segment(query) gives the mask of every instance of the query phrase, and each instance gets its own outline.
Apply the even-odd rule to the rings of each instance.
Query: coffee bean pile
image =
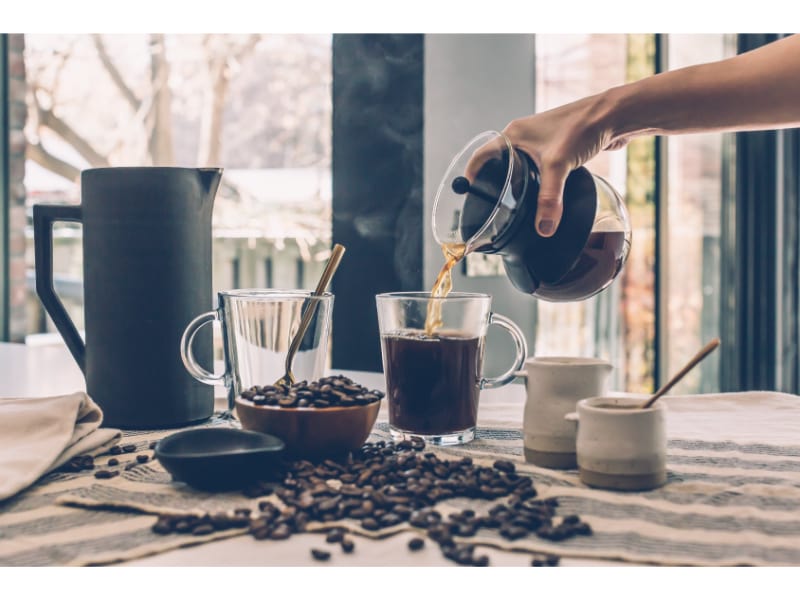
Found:
[[[287,408],[310,408],[345,407],[368,404],[380,401],[385,394],[377,389],[371,391],[342,375],[320,378],[310,383],[303,381],[290,385],[276,385],[254,386],[242,392],[241,397],[259,406],[275,406]]]
[[[491,467],[475,465],[470,457],[448,461],[424,450],[425,444],[420,437],[395,443],[382,441],[366,444],[341,462],[328,459],[318,463],[302,460],[287,464],[282,483],[259,483],[245,491],[245,496],[254,497],[275,493],[285,507],[279,508],[268,500],[260,501],[256,515],[240,508],[232,515],[220,514],[201,517],[161,516],[152,530],[161,534],[210,532],[234,527],[247,528],[256,539],[285,539],[296,533],[306,531],[308,524],[354,519],[367,531],[378,531],[407,523],[421,531],[438,546],[446,558],[462,565],[485,566],[490,563],[487,555],[475,556],[476,545],[463,540],[476,535],[480,529],[496,530],[503,539],[515,540],[532,535],[552,541],[560,541],[579,535],[592,535],[591,527],[576,515],[556,517],[557,498],[539,499],[531,477],[517,473],[512,462],[498,459]],[[502,501],[490,506],[484,515],[468,509],[445,516],[435,509],[437,502],[457,497]],[[341,544],[343,552],[352,552],[354,545],[339,529],[328,532],[327,542]],[[559,564],[556,555],[535,555],[535,567]],[[420,550],[425,543],[411,540],[410,551]],[[312,555],[319,560],[327,560],[322,552]]]

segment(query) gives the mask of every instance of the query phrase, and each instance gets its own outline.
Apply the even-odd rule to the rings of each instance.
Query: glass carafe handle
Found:
[[[511,336],[515,344],[516,354],[513,366],[500,376],[493,378],[488,378],[482,377],[480,381],[480,389],[491,389],[501,387],[511,382],[517,375],[517,373],[522,366],[527,356],[527,344],[523,333],[519,327],[511,320],[499,314],[491,313],[489,316],[489,325],[497,325],[504,329],[506,329]]]

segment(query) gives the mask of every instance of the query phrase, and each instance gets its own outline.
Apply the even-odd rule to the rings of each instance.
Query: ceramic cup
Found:
[[[526,400],[523,419],[524,453],[526,461],[547,468],[569,469],[577,467],[575,425],[564,420],[566,414],[575,411],[577,402],[584,398],[604,395],[606,391],[606,381],[613,368],[611,364],[598,358],[571,357],[533,357],[525,361],[524,370],[516,374],[526,380]]]
[[[590,487],[629,491],[653,489],[664,484],[666,480],[666,445],[665,406],[659,399],[648,409],[639,408],[647,399],[646,395],[625,394],[616,396],[605,396],[582,399],[577,405],[577,412],[564,417],[573,426],[577,425],[577,458],[580,480]]]

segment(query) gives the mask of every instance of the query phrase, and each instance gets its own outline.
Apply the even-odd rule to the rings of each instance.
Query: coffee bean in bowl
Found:
[[[289,386],[273,385],[254,386],[244,391],[236,400],[236,411],[243,429],[276,435],[285,442],[287,455],[298,458],[315,458],[339,456],[360,448],[369,436],[378,414],[383,393],[377,390],[369,390],[343,375],[336,375],[310,382],[302,381]]]

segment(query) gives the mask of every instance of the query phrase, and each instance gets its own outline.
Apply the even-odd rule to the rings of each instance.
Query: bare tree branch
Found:
[[[239,47],[232,51],[225,48],[214,48],[214,38],[208,34],[203,40],[203,46],[206,50],[210,84],[206,97],[200,125],[201,133],[197,159],[198,165],[209,166],[215,166],[221,163],[222,145],[222,138],[224,110],[234,65],[238,68],[238,63],[252,53],[261,38],[260,34],[252,34]]]
[[[242,45],[234,54],[233,56],[237,61],[241,61],[253,51],[261,39],[261,34],[251,34],[248,38]]]
[[[151,93],[153,98],[152,109],[146,121],[150,130],[150,136],[148,145],[152,161],[154,165],[168,166],[174,164],[174,151],[172,137],[172,96],[169,84],[169,72],[170,66],[166,56],[165,36],[161,34],[150,34],[149,44],[151,65]]]
[[[62,139],[68,143],[90,163],[94,167],[103,167],[110,166],[107,157],[97,152],[85,138],[78,133],[67,123],[54,114],[52,110],[48,109],[44,109],[37,103],[37,108],[39,125],[47,128],[59,135]]]
[[[49,153],[40,142],[35,144],[29,143],[26,148],[26,158],[33,161],[48,170],[63,177],[71,182],[75,182],[80,175],[80,169],[69,163]]]
[[[134,112],[138,111],[141,101],[128,86],[114,62],[111,58],[107,51],[104,43],[100,34],[92,34],[92,38],[101,63],[124,98],[131,107]]]

